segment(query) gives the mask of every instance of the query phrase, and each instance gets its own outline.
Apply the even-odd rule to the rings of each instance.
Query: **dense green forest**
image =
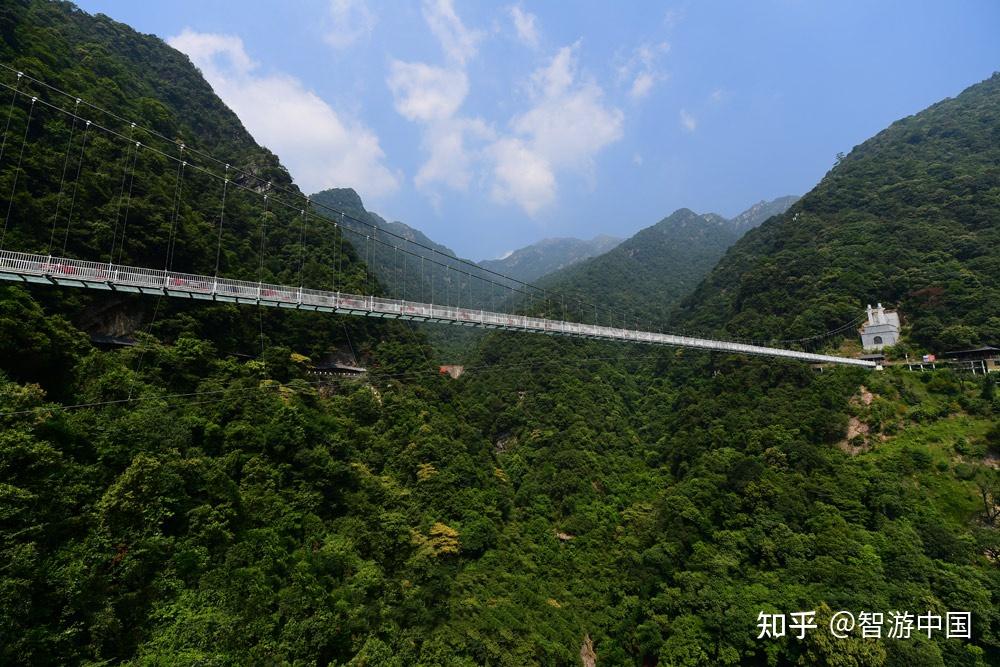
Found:
[[[978,665],[995,663],[998,653],[998,471],[985,464],[1000,452],[994,388],[945,373],[875,377],[856,370],[816,374],[806,366],[777,364],[496,334],[483,349],[480,363],[455,382],[413,367],[317,387],[292,357],[275,350],[262,379],[261,364],[222,358],[210,342],[191,337],[111,354],[86,348],[85,338],[59,317],[47,316],[18,288],[2,289],[3,358],[39,355],[61,342],[57,382],[70,404],[122,400],[96,408],[60,409],[37,383],[4,381],[0,390],[3,485],[3,661],[18,664],[69,664],[87,660],[152,664],[344,663],[363,664],[574,664],[587,636],[604,664],[734,664],[745,663]],[[973,641],[757,642],[755,620],[759,610],[866,608],[972,611]],[[850,419],[865,425],[866,434],[844,440]]]
[[[688,209],[680,209],[653,225],[642,230],[605,253],[542,277],[538,285],[569,295],[579,295],[579,301],[570,298],[567,309],[577,317],[592,321],[595,316],[591,303],[613,304],[614,312],[596,313],[596,320],[606,325],[645,328],[661,327],[678,303],[693,291],[724,254],[747,230],[755,228],[769,218],[786,210],[798,198],[784,197],[772,201],[759,203],[730,220],[714,213],[698,214]]]
[[[853,319],[866,302],[897,306],[903,312],[913,346],[938,352],[1000,341],[1000,169],[1000,73],[989,79],[896,123],[842,157],[820,184],[783,214],[751,232],[732,248],[675,317],[690,327],[725,329],[736,336],[750,334],[792,338],[830,329]]]
[[[72,290],[7,285],[0,295],[0,663],[16,665],[577,665],[594,654],[599,665],[990,665],[1000,663],[1000,391],[980,376],[839,369],[819,373],[802,364],[497,332],[484,337],[458,380],[440,376],[424,338],[404,325],[325,315],[94,296]],[[125,115],[156,108],[163,134],[267,172],[272,182],[294,188],[274,156],[256,145],[181,54],[104,17],[90,17],[67,4],[30,0],[0,7],[3,61]],[[756,641],[758,612],[817,610],[820,623],[836,610],[972,612],[972,639],[833,640],[826,634]],[[302,242],[294,211],[274,214],[273,257],[263,275],[297,282],[296,257],[309,279],[357,285],[371,279],[360,252],[331,228]],[[969,186],[969,178],[990,179],[991,144],[956,141],[947,148],[957,178],[938,181],[927,201],[962,199],[957,219],[984,240],[997,226],[965,215],[987,209],[996,190]],[[24,164],[32,186],[14,202],[14,247],[45,250],[59,190],[39,175],[62,155],[41,153]],[[168,169],[138,189],[129,226],[150,240],[144,248],[132,235],[114,252],[159,266],[170,225],[158,217],[177,180]],[[260,211],[249,195],[236,201],[221,243],[227,275],[256,275]],[[67,245],[73,253],[110,253],[109,204],[94,193]],[[214,210],[217,182],[187,181],[182,221],[192,238],[215,223],[197,211]],[[318,378],[309,363],[348,344],[370,369],[364,378]],[[776,224],[794,230],[794,212],[831,187],[826,181],[816,192],[730,250],[719,272],[752,247],[767,262],[760,242]],[[712,293],[716,272],[686,305],[687,316],[703,326],[727,327],[708,313],[732,295]],[[109,351],[92,347],[88,332],[121,319],[130,324],[137,346]],[[988,334],[974,305],[940,299],[941,321]],[[990,248],[977,255],[940,255],[987,286]],[[982,135],[998,132],[994,109],[974,89],[958,98],[979,109]],[[756,306],[761,324],[771,326],[801,293]],[[849,219],[869,204],[845,191],[828,215]],[[926,136],[943,137],[961,115],[953,110],[921,125]],[[212,269],[214,247],[193,245],[179,261]],[[828,317],[858,310],[845,288]],[[751,324],[749,304],[731,313],[733,332]],[[50,119],[41,127],[68,141],[72,125]],[[122,147],[109,144],[96,152],[121,161]],[[25,128],[24,108],[15,104],[12,128]],[[86,177],[98,193],[105,174],[96,169]],[[0,184],[13,173],[5,156]],[[994,95],[996,78],[980,89]]]
[[[359,195],[352,188],[331,188],[309,196],[318,215],[335,222],[346,230],[345,240],[359,248],[360,259],[371,269],[386,296],[412,301],[500,310],[514,303],[524,307],[525,298],[513,298],[503,284],[511,285],[513,281],[496,282],[497,276],[479,269],[473,262],[456,257],[452,250],[435,242],[419,231],[401,222],[388,222],[377,214],[366,209]],[[482,340],[483,330],[448,327],[415,325],[415,329],[428,344],[435,358],[445,363],[456,364],[472,358],[476,347]],[[372,241],[363,238],[371,235]]]
[[[539,284],[585,296],[587,302],[598,301],[603,305],[613,305],[615,312],[608,311],[602,324],[647,329],[650,325],[664,323],[672,306],[693,290],[731,244],[739,238],[738,233],[723,217],[712,214],[700,215],[688,209],[680,209],[651,227],[644,229],[609,252],[544,277]],[[576,312],[578,318],[584,313]]]
[[[0,71],[6,110],[10,110],[9,145],[0,168],[0,189],[14,195],[4,237],[5,248],[184,271],[235,278],[368,292],[382,288],[361,260],[364,250],[317,216],[301,216],[307,203],[275,156],[255,143],[233,112],[222,103],[186,57],[152,36],[144,36],[103,16],[92,17],[64,2],[11,2],[0,7],[0,61],[70,95],[61,94],[9,71]],[[90,293],[64,290],[37,293],[45,303],[58,304],[85,328],[121,333],[145,325],[170,339],[184,332],[211,339],[224,352],[259,353],[262,328],[267,341],[293,342],[301,352],[320,355],[349,341],[382,338],[386,329],[358,322],[316,321],[296,313],[250,311],[229,306],[191,306],[170,299],[152,302],[123,295],[94,297]],[[232,168],[211,159],[207,154],[225,156]],[[187,161],[182,171],[173,157]],[[16,161],[23,140],[23,160]]]
[[[401,222],[389,222],[377,214],[366,209],[360,196],[351,188],[331,188],[311,195],[310,199],[317,204],[330,209],[352,215],[374,227],[383,229],[398,237],[432,249],[440,254],[454,257],[455,253],[448,247],[435,242],[419,231]],[[328,214],[336,216],[332,211],[328,210]]]

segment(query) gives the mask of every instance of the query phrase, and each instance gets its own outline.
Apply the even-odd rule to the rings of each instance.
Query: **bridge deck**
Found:
[[[625,341],[791,359],[809,362],[849,365],[873,368],[877,365],[871,361],[739,343],[594,325],[408,301],[245,281],[9,251],[0,251],[0,279],[86,288],[258,305],[265,306],[431,322],[618,341]]]

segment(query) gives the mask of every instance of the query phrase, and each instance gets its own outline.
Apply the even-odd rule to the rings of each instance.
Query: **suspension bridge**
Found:
[[[331,208],[317,215],[315,203],[288,188],[284,188],[93,105],[2,64],[1,68],[16,75],[16,85],[0,82],[11,95],[0,153],[0,172],[11,185],[0,241],[0,280],[269,307],[435,323],[753,355],[823,364],[877,367],[872,361],[758,344],[651,331],[627,326],[629,319],[611,304],[593,304],[593,322],[566,320],[563,295],[563,319],[518,314],[513,304],[522,297],[528,305],[551,301],[554,295],[534,286],[482,268],[400,236]],[[218,218],[214,274],[174,271],[179,224],[184,222],[180,199],[186,173],[221,184],[220,210],[200,218]],[[330,262],[342,262],[348,235],[356,235],[352,247],[367,266],[365,278],[324,290],[304,286],[308,225],[330,225],[341,245]],[[174,175],[172,196],[158,203],[145,200],[140,221],[133,211],[132,230],[147,228],[151,217],[170,222],[163,270],[140,264],[126,249],[136,178],[168,180]],[[234,226],[247,229],[248,221],[232,221],[233,196],[238,193],[262,207],[259,226],[259,280],[222,276],[223,235],[229,210],[229,234]],[[264,281],[264,269],[267,213],[281,207],[291,211],[289,220],[299,220],[298,253],[299,286]],[[70,257],[70,228],[83,216],[78,203],[95,199],[80,195],[88,187],[106,195],[101,211],[109,216],[104,232],[113,227],[107,259],[87,260]],[[24,155],[46,140],[46,129],[49,135],[50,174],[61,174],[58,185],[40,186],[46,170],[36,170],[29,176],[23,168]],[[387,285],[390,294],[378,295],[373,273],[377,250],[383,258],[391,249],[392,275],[399,277],[401,285]],[[36,199],[52,203],[53,215],[35,210],[18,217],[16,205],[29,194],[27,208],[32,208],[31,186],[44,191]],[[105,139],[101,164],[90,165],[90,180],[84,174],[88,145],[96,144],[97,133]],[[7,248],[11,225],[26,227],[17,235],[27,248]],[[116,158],[121,169],[120,181],[109,177],[108,156]],[[496,290],[507,295],[505,312],[496,308]],[[52,117],[45,128],[31,127],[43,114]],[[140,153],[151,158],[146,173],[139,165]],[[418,297],[407,299],[407,275]],[[337,266],[330,268],[331,283],[342,274]],[[149,249],[134,254],[140,259],[150,256]],[[63,236],[62,251],[57,251],[57,236]],[[93,118],[100,113],[107,119],[100,123]],[[602,323],[599,313],[604,312],[608,323]],[[3,166],[5,152],[11,164]],[[42,98],[43,91],[56,99]],[[98,174],[107,182],[96,183]]]

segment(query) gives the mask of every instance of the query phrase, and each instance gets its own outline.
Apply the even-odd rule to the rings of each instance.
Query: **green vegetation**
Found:
[[[641,231],[605,254],[569,267],[543,278],[538,284],[560,292],[575,293],[588,303],[598,302],[609,310],[602,315],[599,308],[597,318],[603,325],[647,328],[652,323],[662,323],[672,307],[693,290],[724,253],[739,237],[735,229],[724,219],[713,214],[699,215],[687,209],[680,209],[658,223]],[[587,316],[592,320],[595,313],[586,313],[586,306],[569,303],[568,310],[578,317]]]
[[[413,301],[455,305],[474,308],[501,309],[507,303],[504,289],[489,285],[490,276],[456,257],[452,250],[433,241],[421,232],[401,222],[389,222],[365,208],[359,195],[351,188],[331,188],[310,196],[316,213],[337,223],[346,233],[341,232],[342,238],[358,249],[358,254],[372,269],[387,296]],[[468,358],[482,338],[482,330],[432,326],[419,328],[421,335],[425,337],[441,362],[456,363]],[[370,234],[375,240],[365,239]],[[470,278],[470,273],[480,278]]]
[[[415,301],[442,303],[467,308],[494,308],[504,300],[507,291],[497,286],[491,288],[489,276],[471,261],[457,258],[450,249],[434,242],[421,232],[401,222],[388,222],[375,213],[366,210],[356,192],[349,188],[333,188],[312,195],[310,199],[318,205],[315,210],[318,215],[338,223],[346,232],[344,239],[357,248],[360,256],[372,269],[387,295],[393,298]]]
[[[577,665],[589,640],[602,665],[987,665],[1000,663],[1000,401],[993,383],[972,375],[811,369],[801,364],[504,333],[485,336],[461,379],[440,376],[422,340],[405,327],[337,317],[145,299],[113,300],[71,290],[0,286],[0,663],[15,665]],[[185,59],[155,39],[64,4],[31,1],[0,7],[0,56],[40,77],[153,123],[194,146],[240,158],[290,186],[275,158],[255,145]],[[773,329],[799,298],[824,325],[858,313],[848,282],[816,283],[810,273],[782,288],[786,260],[808,261],[804,238],[766,259],[775,226],[796,239],[794,212],[816,217],[824,200],[831,220],[867,219],[869,201],[848,190],[834,203],[815,194],[735,247],[685,310],[696,324]],[[972,612],[972,638],[834,642],[820,631],[806,639],[756,640],[758,612],[817,610],[820,623],[838,610]],[[988,209],[993,186],[965,190],[970,176],[990,185],[993,145],[955,140],[973,124],[963,109],[977,107],[984,136],[997,131],[993,80],[925,126],[927,141],[946,142],[957,178],[941,180],[940,197],[959,207],[977,242],[997,230],[969,213]],[[331,230],[300,243],[294,215],[275,212],[273,254],[264,275],[296,283],[295,257],[311,279],[357,285],[369,276],[356,251]],[[27,159],[25,173],[34,186],[16,199],[12,247],[45,249],[51,218],[58,190],[40,176],[62,157],[52,150]],[[124,256],[151,263],[168,235],[161,209],[175,182],[170,171],[153,171],[134,198]],[[227,275],[258,275],[253,240],[261,212],[237,196],[222,246]],[[73,253],[108,253],[110,203],[94,194],[68,243]],[[187,186],[182,219],[188,242],[213,229],[214,184],[194,179]],[[371,370],[366,378],[317,380],[309,363],[348,343]],[[935,306],[942,322],[988,334],[974,291],[962,287]],[[847,259],[846,222],[821,230],[805,227],[826,272]],[[129,322],[139,345],[114,351],[95,349],[84,331]],[[943,267],[957,262],[990,293],[992,247],[969,258],[937,249]],[[710,289],[736,266],[748,266],[739,301]],[[756,262],[781,268],[755,305],[748,290],[763,275],[752,271],[749,248]],[[185,268],[212,267],[214,247],[188,245]],[[48,118],[38,129],[68,139],[66,124]],[[109,143],[95,152],[116,163],[123,148]],[[100,193],[107,174],[95,169],[84,178]],[[868,164],[856,177],[880,183],[881,171]],[[916,309],[914,337],[932,315]],[[833,173],[866,160],[861,149]],[[24,107],[16,105],[13,127],[24,127]],[[0,186],[13,176],[5,157]],[[792,318],[808,334],[817,324]]]
[[[187,58],[155,37],[142,35],[103,16],[92,17],[63,2],[17,1],[0,8],[0,61],[118,115],[118,119],[80,104],[79,115],[118,133],[119,137],[90,128],[42,102],[73,112],[74,100],[2,71],[0,81],[25,93],[13,98],[10,89],[0,89],[4,110],[11,109],[10,139],[0,169],[0,190],[9,194],[18,175],[3,248],[96,260],[122,263],[212,275],[234,278],[366,292],[377,286],[349,242],[328,225],[322,229],[314,217],[304,226],[299,212],[306,202],[274,155],[254,142],[233,112],[222,103]],[[171,340],[183,332],[212,340],[222,352],[259,353],[261,328],[270,339],[320,357],[333,348],[384,335],[385,329],[357,322],[324,321],[269,309],[262,313],[237,307],[200,304],[193,306],[169,298],[158,302],[120,295],[110,298],[76,290],[37,291],[43,302],[55,305],[90,330],[132,329],[151,322],[156,332]],[[233,172],[230,186],[204,173],[225,174],[225,167],[200,156],[197,150],[224,156],[259,180]],[[178,165],[164,156],[182,154],[190,163],[179,178]],[[274,184],[267,212],[259,194]],[[18,172],[16,158],[26,128],[25,150]],[[217,250],[224,187],[226,192],[221,242]],[[136,153],[128,136],[144,145]],[[123,118],[135,120],[141,126],[133,130]],[[166,140],[143,130],[144,126],[162,134]],[[31,94],[42,100],[31,108]]]
[[[328,207],[355,217],[371,226],[387,231],[394,235],[423,246],[429,247],[442,254],[454,257],[454,252],[449,248],[435,242],[421,232],[401,222],[389,222],[377,214],[367,210],[357,192],[350,188],[332,188],[310,195],[310,200],[323,207]]]
[[[1000,73],[995,76],[927,109],[895,123],[842,158],[817,187],[780,216],[749,233],[731,249],[695,293],[685,301],[676,319],[687,326],[726,330],[729,334],[790,339],[830,330],[854,319],[867,302],[898,306],[905,317],[911,344],[938,353],[1000,340],[1000,169]]]
[[[539,281],[540,286],[570,295],[579,295],[582,304],[571,298],[565,299],[565,312],[589,322],[597,321],[604,325],[648,328],[663,324],[676,305],[694,290],[732,244],[746,232],[773,216],[783,212],[796,201],[796,197],[783,197],[769,202],[760,202],[730,221],[716,214],[697,214],[687,209],[680,209],[656,224],[642,230],[604,254],[572,265],[548,275]],[[609,309],[605,312],[592,309],[595,302]]]
[[[807,368],[660,350],[623,350],[590,343],[494,334],[475,369],[454,382],[419,362],[400,370],[401,349],[382,348],[387,364],[367,382],[344,380],[319,388],[285,349],[268,351],[268,365],[223,359],[210,342],[191,337],[111,353],[80,346],[62,359],[60,383],[67,404],[135,400],[62,411],[35,383],[4,380],[0,386],[0,468],[3,474],[2,662],[13,664],[66,664],[89,660],[149,664],[347,663],[362,664],[575,664],[585,634],[606,664],[730,664],[765,661],[835,664],[819,642],[755,642],[757,612],[802,609],[969,610],[975,619],[971,644],[940,639],[847,644],[871,664],[907,664],[917,648],[929,665],[980,665],[998,657],[998,473],[985,460],[999,405],[985,400],[981,384],[944,374],[871,376],[859,371],[816,373]],[[70,340],[81,338],[64,321],[47,321],[18,288],[4,288],[1,340],[15,323]],[[845,434],[851,418],[867,425],[867,434],[848,443]]]

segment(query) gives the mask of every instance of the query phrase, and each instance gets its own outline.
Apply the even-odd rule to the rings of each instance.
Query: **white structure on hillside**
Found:
[[[900,320],[897,312],[886,310],[880,302],[875,309],[869,304],[867,308],[867,322],[861,327],[861,337],[864,351],[881,351],[884,347],[895,345],[900,338]]]

